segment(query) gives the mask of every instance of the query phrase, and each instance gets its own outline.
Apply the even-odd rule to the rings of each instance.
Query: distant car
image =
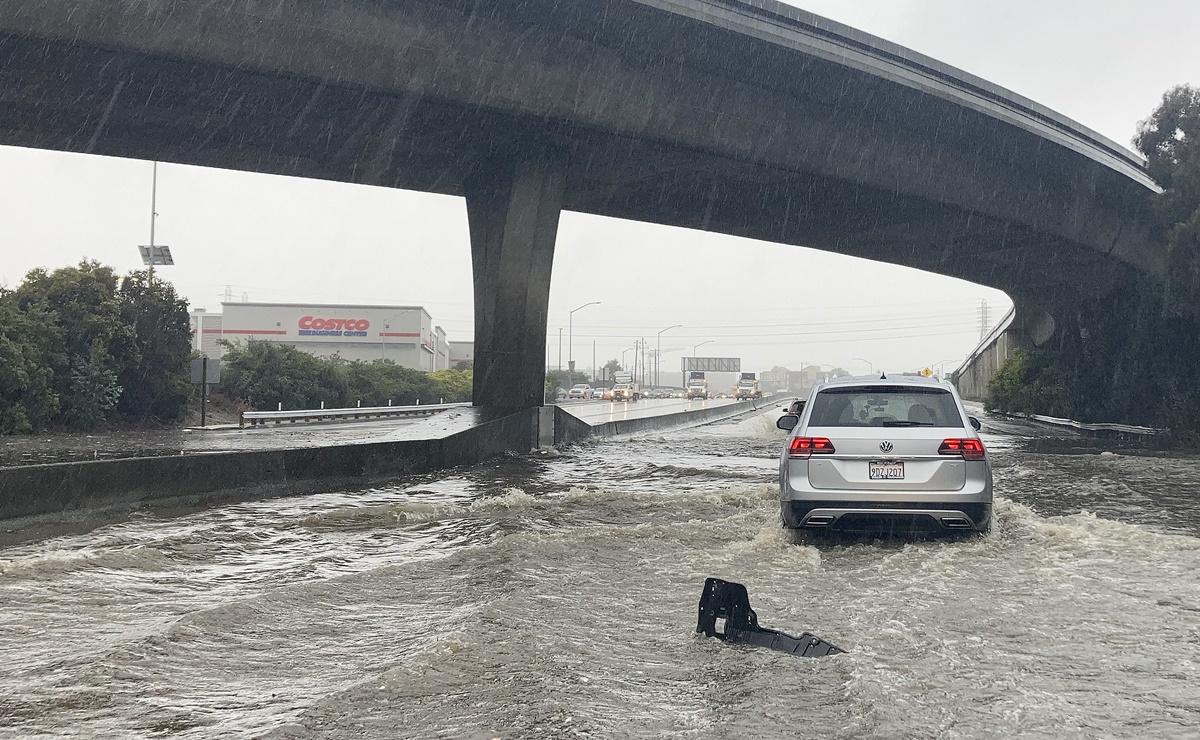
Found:
[[[804,399],[793,399],[788,406],[782,407],[781,408],[785,413],[789,414],[798,415],[803,410],[806,400]]]
[[[556,399],[560,401],[562,400],[566,400],[568,396],[568,391],[561,387],[556,390]]]
[[[799,412],[781,415],[776,425],[790,432],[780,458],[780,499],[783,524],[799,539],[812,532],[823,530],[911,535],[956,531],[987,533],[992,528],[993,482],[990,458],[978,434],[980,422],[967,414],[953,384],[912,375],[892,378],[837,378],[815,385],[805,402],[793,401]]]
[[[572,385],[572,387],[568,392],[568,398],[575,399],[590,399],[593,394],[593,389],[589,384],[583,383]]]
[[[612,400],[612,389],[606,387],[604,388],[594,389],[593,394],[593,398],[598,398],[602,400]]]

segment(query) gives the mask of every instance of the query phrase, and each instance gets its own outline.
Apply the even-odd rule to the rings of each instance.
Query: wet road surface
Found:
[[[984,423],[996,463],[998,523],[991,537],[945,542],[864,541],[800,547],[787,544],[778,526],[776,460],[781,438],[771,412],[741,421],[630,439],[590,441],[563,452],[508,458],[476,468],[405,480],[387,487],[239,504],[170,517],[156,513],[0,550],[0,737],[539,738],[1196,738],[1200,714],[1200,459],[1147,453],[1006,422]],[[762,624],[794,633],[810,630],[851,652],[833,659],[807,660],[694,636],[696,601],[706,575],[745,583]]]
[[[465,407],[422,417],[401,417],[380,419],[268,424],[257,427],[216,426],[206,429],[175,429],[11,436],[0,442],[0,467],[84,460],[323,446],[440,437],[467,427],[477,419],[477,412],[473,408]],[[562,405],[573,414],[593,424],[616,420],[673,413],[735,403],[729,399],[691,402],[673,399],[646,399],[635,403],[618,403],[596,400],[566,402]]]

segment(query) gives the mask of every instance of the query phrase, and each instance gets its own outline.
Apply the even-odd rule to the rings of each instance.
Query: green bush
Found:
[[[410,405],[417,403],[436,403],[443,397],[447,403],[471,400],[472,371],[445,370],[429,373],[400,366],[389,360],[357,361],[348,362],[337,357],[327,358],[313,356],[292,346],[263,341],[251,340],[244,344],[230,345],[223,359],[222,380],[217,390],[230,398],[240,400],[259,410],[286,409],[316,409],[323,403],[326,408],[363,406]]]
[[[0,290],[0,434],[36,432],[48,428],[89,429],[106,422],[179,419],[185,411],[190,389],[187,363],[192,349],[187,306],[170,285],[161,281],[149,282],[145,273],[135,272],[120,279],[111,268],[89,260],[75,267],[31,270],[13,291]]]
[[[1014,351],[990,381],[985,407],[989,411],[1032,413],[1054,416],[1071,417],[1073,409],[1070,400],[1067,374],[1061,367],[1042,361],[1032,353],[1019,349]]]

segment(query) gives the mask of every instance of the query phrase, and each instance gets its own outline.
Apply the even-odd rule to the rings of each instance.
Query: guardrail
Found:
[[[453,403],[449,404],[431,404],[407,406],[368,407],[275,411],[243,411],[239,416],[239,426],[244,427],[248,424],[253,427],[270,423],[336,421],[376,418],[428,415],[455,408],[470,407],[471,403]]]
[[[1015,303],[989,332],[983,337],[979,343],[958,366],[955,371],[955,377],[973,362],[1005,331],[1010,327],[1015,317]]]
[[[1049,425],[1076,429],[1096,436],[1113,435],[1154,436],[1162,434],[1162,430],[1148,427],[1115,423],[1087,423],[1074,420],[1035,414],[1017,413],[1005,413],[1001,415],[1034,421]]]

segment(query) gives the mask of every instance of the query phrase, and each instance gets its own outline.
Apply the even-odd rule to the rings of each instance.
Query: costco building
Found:
[[[445,332],[433,324],[431,315],[421,306],[373,306],[230,302],[222,304],[222,314],[216,315],[197,310],[192,312],[193,347],[211,356],[219,356],[223,349],[218,347],[213,351],[217,337],[231,342],[251,339],[288,344],[317,356],[339,356],[348,361],[386,359],[406,367],[430,371],[450,368],[450,354]]]

